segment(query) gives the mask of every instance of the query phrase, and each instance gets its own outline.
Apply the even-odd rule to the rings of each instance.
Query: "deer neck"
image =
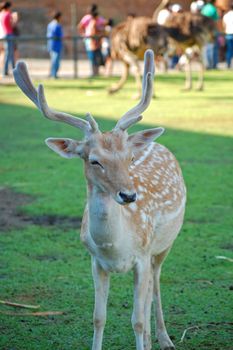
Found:
[[[88,200],[89,222],[89,228],[90,234],[92,238],[96,245],[100,247],[109,246],[113,246],[120,238],[120,228],[122,220],[122,209],[120,205],[108,194],[100,190],[94,186],[88,186]]]

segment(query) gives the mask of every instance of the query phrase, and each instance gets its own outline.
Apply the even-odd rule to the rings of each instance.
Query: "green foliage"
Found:
[[[149,126],[166,126],[166,133],[158,141],[170,148],[181,163],[188,192],[188,199],[185,223],[164,266],[162,276],[162,296],[168,331],[178,349],[200,350],[232,350],[233,338],[233,319],[232,306],[233,286],[232,262],[215,258],[220,255],[233,258],[232,216],[232,160],[233,72],[206,72],[206,88],[204,92],[182,92],[183,74],[160,75],[155,82],[156,97],[146,112],[142,123],[131,129],[138,130]],[[31,225],[0,233],[0,299],[29,304],[41,304],[40,311],[64,311],[63,315],[41,317],[3,314],[7,312],[24,312],[0,305],[0,345],[0,349],[15,350],[85,350],[90,349],[92,334],[93,289],[89,255],[79,240],[78,230]],[[47,137],[59,137],[82,138],[81,132],[66,125],[49,121],[42,117],[32,104],[15,86],[1,86],[0,101],[1,168],[0,177],[1,188],[8,187],[17,192],[33,195],[34,200],[22,209],[29,215],[51,214],[70,217],[81,216],[85,205],[86,188],[81,160],[66,160],[56,155],[45,146],[44,141]],[[108,96],[105,88],[117,78],[95,80],[45,81],[45,90],[49,104],[57,109],[83,117],[86,112],[91,112],[103,130],[111,129],[119,117],[136,103],[131,98],[136,88],[131,78],[124,89],[116,95]],[[130,322],[132,307],[132,273],[124,275],[113,275],[108,308],[108,321],[105,329],[103,350],[135,349],[134,337]],[[184,330],[194,326],[188,330],[183,342],[179,343]],[[153,335],[153,349],[159,348]]]

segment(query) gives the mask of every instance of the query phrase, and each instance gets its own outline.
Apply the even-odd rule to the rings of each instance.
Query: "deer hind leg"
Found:
[[[146,329],[145,315],[144,310],[145,312],[145,306],[150,277],[150,271],[151,267],[150,259],[146,259],[145,261],[140,261],[136,266],[134,272],[134,305],[132,317],[132,326],[134,330],[136,341],[136,350],[144,350],[144,332]]]
[[[189,57],[187,57],[187,61],[185,67],[185,88],[183,88],[187,91],[191,90],[192,88],[192,74],[191,61]]]
[[[151,350],[151,310],[153,298],[153,276],[152,271],[151,269],[150,273],[148,285],[148,288],[145,302],[144,311],[144,317],[145,321],[144,326],[144,332],[143,336],[144,346],[144,350]]]
[[[128,76],[129,71],[129,67],[131,67],[134,76],[136,81],[137,91],[137,95],[133,98],[140,98],[141,94],[141,79],[140,68],[139,63],[136,56],[129,51],[126,51],[121,53],[122,60],[124,64],[124,70],[120,80],[117,84],[113,85],[109,90],[110,93],[114,93],[118,91],[122,88],[126,81]]]
[[[197,88],[195,88],[199,91],[202,91],[204,88],[204,64],[203,59],[200,54],[198,58],[198,62],[200,67],[198,78]]]
[[[175,348],[173,344],[168,335],[164,321],[163,315],[161,298],[160,289],[160,276],[162,264],[170,249],[170,248],[160,254],[156,256],[154,256],[153,264],[154,282],[154,296],[156,304],[156,321],[157,335],[160,347],[163,350],[174,350]]]
[[[92,257],[92,271],[95,289],[95,303],[93,319],[94,325],[94,335],[93,339],[92,350],[102,350],[102,343],[104,327],[106,322],[106,315],[107,303],[109,287],[109,274],[103,270],[96,260]]]
[[[115,93],[121,89],[124,85],[127,79],[129,72],[129,64],[125,62],[122,63],[124,63],[122,76],[121,77],[119,81],[120,82],[118,82],[110,87],[108,90],[108,93],[112,94]]]

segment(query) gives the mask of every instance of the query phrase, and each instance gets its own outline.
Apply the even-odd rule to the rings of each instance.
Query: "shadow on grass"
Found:
[[[207,191],[206,196],[217,198],[216,188],[219,188],[219,194],[224,195],[223,179],[230,189],[232,169],[229,169],[232,161],[232,138],[228,137],[205,134],[174,129],[167,129],[164,135],[160,137],[158,142],[163,144],[171,150],[176,156],[182,165],[188,186],[190,187],[189,194],[192,198],[192,189],[198,190],[202,194]],[[7,173],[15,172],[14,168],[18,156],[24,163],[33,159],[34,167],[38,156],[38,163],[41,158],[45,157],[45,164],[38,164],[40,170],[44,167],[48,167],[45,172],[46,177],[49,173],[49,168],[52,164],[53,160],[61,166],[62,168],[71,163],[58,158],[44,146],[44,139],[51,136],[62,137],[69,137],[80,140],[83,136],[81,131],[64,124],[49,121],[41,115],[41,113],[33,108],[22,106],[2,104],[1,107],[2,114],[1,121],[1,138],[0,142],[4,151],[2,161],[7,159],[7,164],[13,164],[5,168],[3,163],[2,179],[7,182]],[[95,119],[99,124],[100,130],[106,131],[111,129],[117,124],[115,120],[101,118],[101,116],[95,115]],[[140,123],[131,128],[130,133],[147,128],[153,127],[156,125],[144,125]],[[61,180],[66,175],[63,169],[61,172]],[[75,114],[82,118],[84,115]],[[59,175],[55,176],[59,179]],[[194,193],[196,197],[197,192]]]

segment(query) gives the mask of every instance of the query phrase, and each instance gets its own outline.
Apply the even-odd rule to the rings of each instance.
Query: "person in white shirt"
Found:
[[[169,8],[170,7],[170,3],[168,1],[167,3],[163,9],[159,11],[157,19],[157,23],[160,25],[164,25],[169,18],[171,14],[171,12]]]
[[[196,0],[198,1],[193,1],[190,6],[190,12],[193,13],[200,13],[201,10],[204,5],[204,1],[202,0]]]
[[[230,7],[230,9],[223,17],[223,25],[225,33],[226,47],[226,57],[227,67],[229,68],[231,67],[231,63],[233,56],[233,2]]]

